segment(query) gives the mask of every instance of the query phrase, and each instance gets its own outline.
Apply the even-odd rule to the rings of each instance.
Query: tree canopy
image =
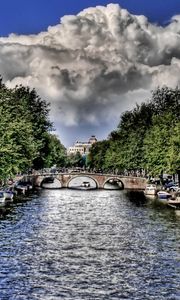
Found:
[[[39,169],[48,166],[58,158],[58,163],[65,155],[65,150],[58,138],[51,134],[53,127],[49,119],[49,104],[47,103],[39,97],[34,89],[30,91],[29,87],[17,86],[13,89],[10,89],[5,86],[0,77],[0,116],[1,114],[0,123],[0,179],[4,180],[8,177],[13,176],[18,172],[23,172],[30,168],[34,168]]]
[[[100,142],[96,143],[92,148],[90,154],[92,168],[100,167],[105,170],[112,170],[116,169],[120,172],[124,172],[124,170],[137,170],[139,171],[144,170],[149,174],[158,175],[162,173],[176,173],[180,168],[180,92],[179,88],[173,89],[165,87],[162,88],[158,88],[152,92],[152,96],[150,100],[141,104],[136,106],[133,110],[124,112],[121,116],[117,129],[110,134],[108,141]]]
[[[162,173],[177,173],[180,169],[180,92],[179,88],[174,89],[166,87],[158,88],[152,92],[152,98],[140,105],[136,105],[134,109],[125,112],[121,115],[119,124],[116,130],[111,132],[108,139],[93,144],[87,157],[82,157],[79,152],[75,156],[67,157],[65,148],[56,135],[52,133],[53,125],[50,121],[49,116],[49,104],[38,96],[35,90],[28,87],[17,86],[13,89],[6,87],[3,83],[2,78],[0,78],[0,112],[1,116],[0,121],[0,180],[4,180],[9,177],[14,175],[18,172],[24,172],[29,168],[40,169],[46,167],[50,167],[55,164],[60,167],[86,167],[95,170],[110,171],[115,170],[119,172],[130,171],[134,170],[139,171],[144,170],[147,174],[158,175]]]

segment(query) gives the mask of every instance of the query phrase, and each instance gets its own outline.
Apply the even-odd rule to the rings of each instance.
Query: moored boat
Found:
[[[175,199],[178,201],[180,201],[180,188],[175,194]]]
[[[180,192],[179,190],[176,194],[175,192],[175,197],[172,199],[167,200],[167,202],[168,206],[169,206],[175,209],[180,209]]]
[[[27,190],[27,187],[23,185],[19,184],[18,183],[15,187],[15,189],[18,193],[23,194],[25,194]]]
[[[169,206],[176,209],[180,209],[180,200],[175,200],[177,199],[173,200],[169,199],[170,200],[167,200],[168,207]]]
[[[173,196],[171,194],[165,191],[159,191],[157,194],[159,199],[162,200],[166,200],[171,198]]]
[[[5,201],[12,201],[14,196],[14,195],[13,191],[9,190],[4,190]]]
[[[23,182],[19,181],[20,182],[17,182],[15,186],[14,185],[14,189],[19,193],[22,194],[26,195],[25,194],[33,189],[33,187],[31,183],[27,182]]]
[[[5,203],[5,195],[4,191],[1,190],[0,193],[0,206],[3,206]]]
[[[144,194],[148,196],[148,195],[153,196],[155,196],[157,193],[157,188],[155,184],[148,184],[150,185],[146,185],[146,187],[144,191]]]

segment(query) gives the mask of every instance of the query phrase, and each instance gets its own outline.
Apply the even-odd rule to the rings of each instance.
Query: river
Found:
[[[158,206],[151,202],[147,202],[140,193],[129,193],[117,190],[107,191],[109,190],[82,191],[61,189],[63,190],[40,190],[28,198],[19,200],[11,205],[6,213],[0,217],[0,300],[78,300],[112,300],[128,299],[137,300],[176,300],[180,299],[179,287],[180,271],[179,249],[180,227],[180,218],[173,210]]]

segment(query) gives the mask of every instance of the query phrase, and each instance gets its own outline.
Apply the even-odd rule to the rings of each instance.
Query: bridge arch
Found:
[[[62,183],[58,176],[51,175],[47,175],[43,177],[41,177],[41,181],[39,183],[40,187],[43,188],[54,189],[58,189],[62,188]]]
[[[107,183],[111,183],[111,181],[118,184],[119,183],[122,185],[120,186],[119,184],[119,189],[123,190],[125,188],[124,185],[124,184],[121,178],[117,177],[108,177],[110,178],[106,178],[103,184],[103,189]]]
[[[69,188],[70,188],[70,183],[76,179],[78,178],[82,178],[83,180],[83,176],[86,180],[88,178],[92,180],[95,184],[95,189],[99,189],[99,184],[97,180],[93,176],[86,174],[80,174],[76,175],[73,175],[67,182],[66,187]]]

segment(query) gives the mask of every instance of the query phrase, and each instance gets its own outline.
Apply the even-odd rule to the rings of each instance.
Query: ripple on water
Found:
[[[179,228],[179,220],[175,216],[173,211],[155,209],[146,203],[138,200],[138,195],[136,195],[137,202],[133,200],[123,191],[93,191],[87,192],[67,190],[40,191],[40,196],[32,197],[31,201],[21,202],[14,206],[6,217],[0,221],[0,292],[2,300],[39,299],[37,300],[75,299],[79,300],[84,299],[153,299],[164,300],[179,299],[179,262],[178,258]]]

